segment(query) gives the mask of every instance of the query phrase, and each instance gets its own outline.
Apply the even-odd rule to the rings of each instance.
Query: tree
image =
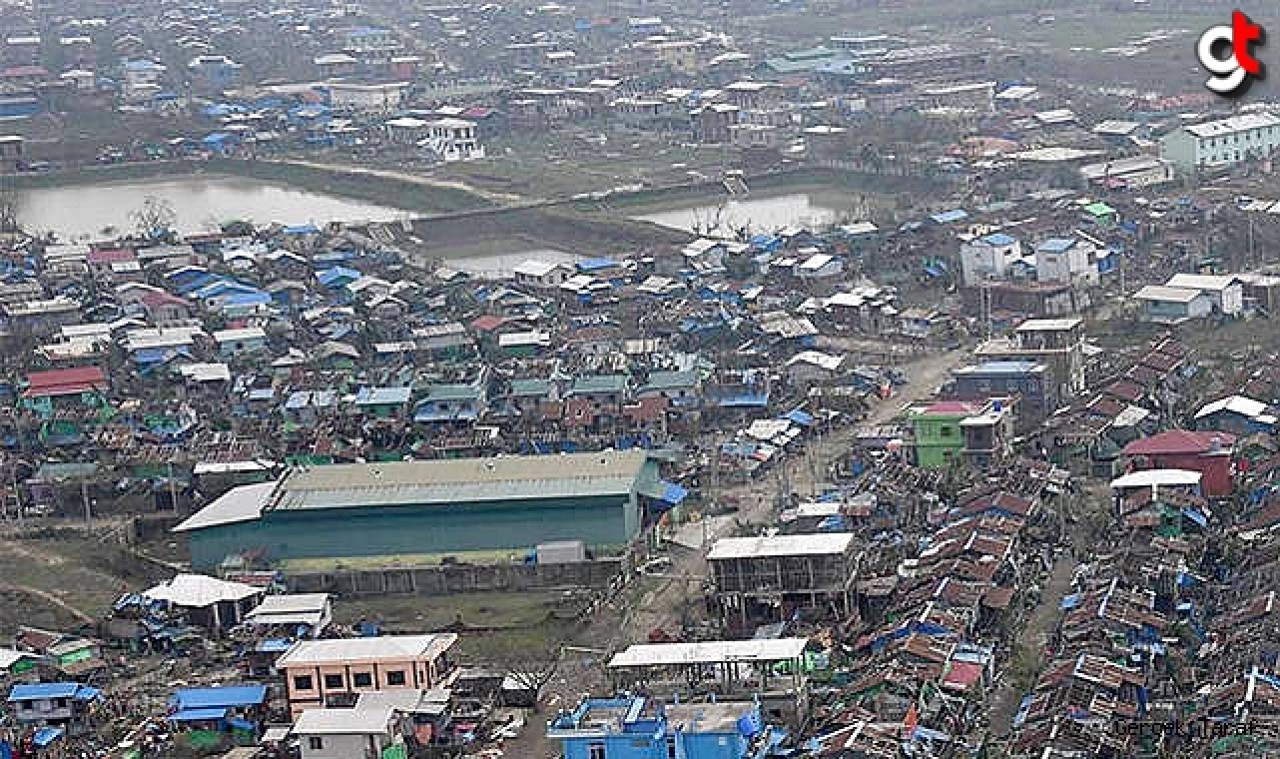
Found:
[[[530,692],[536,705],[544,689],[556,675],[560,668],[563,646],[567,639],[562,632],[549,631],[545,635],[539,630],[526,635],[499,634],[488,640],[484,649],[485,659],[494,666],[502,670],[507,677],[521,688]]]
[[[139,233],[143,236],[149,238],[163,237],[170,233],[176,221],[176,213],[170,203],[166,200],[157,196],[149,195],[144,200],[142,206],[131,213],[130,217]]]
[[[19,230],[18,212],[20,203],[18,194],[14,189],[7,187],[0,190],[0,233],[11,233]]]

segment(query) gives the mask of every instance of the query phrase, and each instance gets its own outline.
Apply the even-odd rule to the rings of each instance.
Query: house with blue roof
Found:
[[[727,702],[664,704],[642,696],[585,699],[570,711],[563,711],[547,725],[547,738],[560,742],[564,759],[753,759],[766,756],[772,747],[771,732],[763,723],[759,705],[753,702]]]
[[[174,728],[187,734],[188,741],[197,746],[219,745],[228,734],[236,744],[251,745],[256,741],[266,714],[268,687],[257,683],[232,686],[182,689],[176,692],[169,700],[171,711],[167,719]]]
[[[60,728],[68,735],[80,735],[90,731],[89,705],[103,696],[97,689],[75,682],[18,684],[11,689],[7,701],[14,720],[25,728]]]
[[[1050,238],[1037,243],[1035,247],[1036,277],[1038,282],[1072,284],[1078,283],[1096,285],[1099,281],[1099,272],[1096,260],[1096,252],[1099,247],[1092,239],[1079,235],[1068,237],[1060,237]]]
[[[976,401],[992,398],[1017,398],[1017,423],[1020,428],[1038,424],[1057,410],[1062,401],[1048,365],[1028,360],[993,360],[953,369],[951,386],[946,395],[957,400]]]
[[[360,413],[378,418],[389,418],[403,415],[407,409],[412,395],[412,386],[399,386],[397,387],[362,387],[357,393],[355,404]]]
[[[359,271],[348,267],[338,266],[320,271],[316,274],[317,281],[324,287],[331,290],[339,290],[358,280],[364,275]]]
[[[1024,256],[1021,243],[1018,239],[1003,233],[993,233],[961,243],[960,251],[962,282],[965,286],[972,287],[988,281],[1004,279],[1009,276],[1011,267]]]

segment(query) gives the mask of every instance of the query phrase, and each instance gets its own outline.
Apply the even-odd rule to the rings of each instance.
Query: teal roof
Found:
[[[479,386],[467,384],[438,384],[429,386],[422,402],[441,401],[470,400],[477,399],[480,395],[481,390]]]
[[[662,390],[695,387],[699,379],[698,373],[692,369],[683,371],[658,371],[650,373],[648,380],[642,390]]]
[[[515,397],[520,397],[543,396],[550,394],[554,383],[549,379],[513,379],[510,383],[510,394]]]
[[[575,394],[610,393],[619,393],[626,389],[627,378],[623,375],[588,375],[574,379],[571,392]]]

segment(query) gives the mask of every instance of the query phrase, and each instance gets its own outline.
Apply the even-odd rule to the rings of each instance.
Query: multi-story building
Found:
[[[1059,403],[1051,373],[1045,364],[1024,360],[1006,360],[1002,361],[989,361],[956,369],[952,373],[953,381],[947,395],[958,400],[973,401],[996,397],[1018,397],[1018,416],[1020,421],[1030,423],[1041,421],[1058,408]]]
[[[1100,276],[1096,258],[1097,246],[1082,237],[1074,237],[1049,238],[1035,245],[1036,273],[1037,281],[1047,283],[1064,283],[1097,284]]]
[[[744,759],[758,755],[759,747],[767,742],[759,705],[752,702],[723,702],[664,705],[641,696],[610,699],[585,699],[572,710],[562,712],[548,725],[547,738],[561,742],[564,759],[653,759],[657,757],[686,757],[690,759]]]
[[[1244,114],[1217,121],[1180,127],[1160,138],[1160,155],[1183,171],[1206,168],[1223,167],[1267,157],[1280,145],[1280,117],[1268,112]]]
[[[1013,416],[1007,400],[994,400],[982,402],[954,401],[939,401],[916,411],[911,417],[915,441],[914,445],[917,466],[927,469],[943,468],[961,462],[984,469],[1011,453]]]
[[[980,359],[995,360],[1032,360],[1047,365],[1052,373],[1056,397],[1061,401],[1071,400],[1085,390],[1084,322],[1079,318],[1027,319],[1015,329],[1012,339],[999,339],[986,342],[977,348],[976,354]]]
[[[853,533],[819,533],[757,537],[722,538],[715,543],[707,557],[715,589],[716,602],[726,623],[746,625],[750,621],[765,619],[771,622],[789,620],[795,609],[811,609],[817,615],[843,617],[852,610],[857,559]]]
[[[362,692],[403,689],[427,689],[447,686],[456,672],[449,655],[458,638],[456,634],[387,636],[372,638],[305,640],[295,643],[275,664],[284,677],[290,710],[295,715],[309,708],[353,706]]]
[[[972,287],[986,281],[1004,279],[1011,265],[1022,258],[1022,248],[1020,240],[1003,233],[993,233],[963,243],[960,252],[963,285]]]

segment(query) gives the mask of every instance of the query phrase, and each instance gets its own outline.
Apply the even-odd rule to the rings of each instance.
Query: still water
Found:
[[[830,224],[838,220],[841,214],[835,199],[819,198],[807,193],[792,193],[765,197],[750,197],[740,200],[729,200],[721,204],[702,203],[637,215],[632,218],[654,223],[665,227],[704,234],[714,233],[727,234],[746,226],[753,233],[772,231],[791,225],[818,227]]]
[[[554,249],[530,249],[526,250],[488,254],[475,254],[445,258],[443,263],[452,268],[482,279],[499,279],[511,277],[515,267],[527,261],[536,261],[572,265],[585,257]]]
[[[64,241],[111,237],[135,231],[130,214],[141,207],[147,197],[154,196],[166,200],[175,212],[178,232],[190,234],[216,230],[222,221],[241,220],[262,224],[277,222],[285,224],[326,223],[330,221],[391,221],[411,216],[407,211],[250,179],[230,177],[199,177],[193,178],[149,180],[42,188],[22,191],[19,200],[19,218],[25,229],[35,233],[53,232]]]

